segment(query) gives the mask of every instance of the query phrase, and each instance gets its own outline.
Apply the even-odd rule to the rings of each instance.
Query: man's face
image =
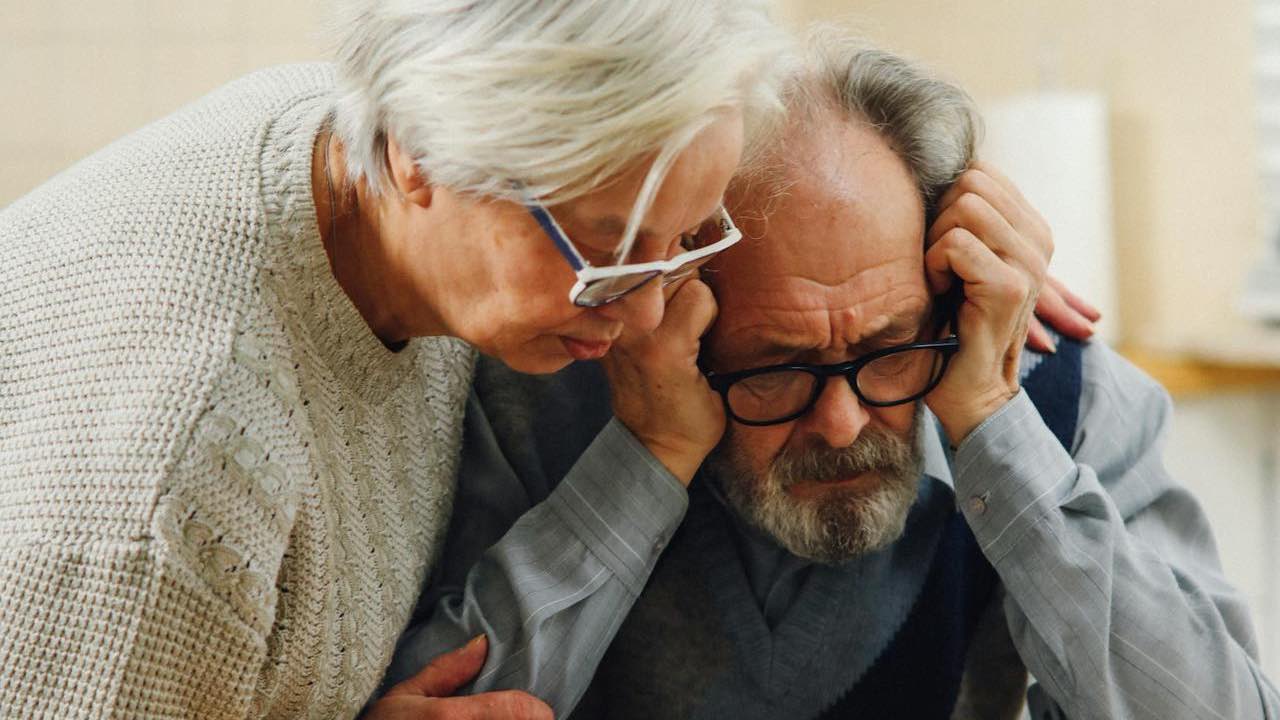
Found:
[[[877,349],[922,340],[930,303],[923,270],[924,208],[907,166],[876,132],[864,124],[830,117],[792,128],[786,139],[787,188],[736,188],[728,199],[746,239],[724,255],[710,275],[721,312],[704,345],[706,362],[714,371],[727,372],[787,362],[827,364],[852,360]],[[813,409],[797,420],[773,426],[751,427],[734,423],[708,463],[737,512],[796,554],[825,562],[839,562],[886,545],[898,537],[916,493],[920,461],[914,434],[920,403],[884,408],[864,407],[842,377],[831,377]]]

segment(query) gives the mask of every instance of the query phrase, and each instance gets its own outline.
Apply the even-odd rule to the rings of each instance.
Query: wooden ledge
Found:
[[[1175,397],[1185,397],[1224,392],[1258,390],[1280,390],[1280,365],[1238,364],[1174,355],[1132,347],[1121,347],[1121,354],[1158,381]]]

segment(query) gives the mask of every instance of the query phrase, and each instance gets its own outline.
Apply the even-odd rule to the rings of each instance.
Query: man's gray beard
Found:
[[[763,531],[795,555],[828,564],[838,564],[889,545],[901,536],[909,510],[916,499],[922,462],[916,438],[923,407],[918,405],[907,440],[881,428],[866,426],[851,447],[837,449],[822,447],[783,451],[772,462],[762,478],[751,471],[743,454],[733,446],[732,429],[707,460],[710,474],[718,482],[732,508],[747,522]],[[785,490],[797,482],[847,479],[866,472],[875,472],[878,482],[873,489],[831,488],[813,498],[794,497]]]

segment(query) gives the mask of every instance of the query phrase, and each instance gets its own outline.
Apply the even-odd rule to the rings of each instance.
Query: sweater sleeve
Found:
[[[0,716],[36,718],[247,718],[257,675],[266,652],[265,638],[245,624],[209,586],[175,558],[162,543],[151,537],[129,541],[65,537],[26,543],[0,552]]]
[[[266,659],[278,594],[274,581],[289,535],[293,509],[289,502],[270,508],[250,499],[264,496],[263,486],[275,479],[276,468],[261,462],[260,443],[221,413],[205,412],[195,419],[163,474],[120,473],[114,478],[62,465],[53,483],[50,463],[27,462],[22,466],[32,488],[24,509],[9,501],[0,514],[0,718],[200,718],[239,720],[254,716],[255,689]],[[102,499],[116,498],[115,513]],[[16,478],[17,465],[6,472]]]

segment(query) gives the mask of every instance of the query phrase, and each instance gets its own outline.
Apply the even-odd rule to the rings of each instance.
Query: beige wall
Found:
[[[1258,233],[1251,79],[1251,1],[1231,0],[1209,7],[1196,0],[1079,0],[1068,3],[1041,0],[776,0],[782,17],[796,24],[812,18],[845,18],[878,42],[929,61],[964,84],[981,102],[1039,87],[1043,66],[1051,66],[1066,88],[1105,91],[1112,104],[1115,213],[1120,295],[1122,339],[1158,348],[1202,350],[1227,347],[1235,357],[1256,346],[1280,362],[1280,338],[1265,336],[1237,317],[1233,308],[1247,264],[1263,254]],[[94,149],[247,71],[273,63],[321,57],[319,10],[325,0],[113,0],[109,2],[0,0],[0,155],[0,207]]]
[[[795,25],[813,19],[839,19],[877,42],[926,61],[965,86],[981,103],[1048,86],[1104,92],[1110,104],[1121,339],[1157,348],[1206,351],[1227,345],[1235,356],[1258,342],[1272,359],[1280,362],[1280,342],[1237,317],[1234,308],[1246,268],[1264,253],[1260,235],[1252,70],[1252,1],[1232,0],[1207,5],[1199,0],[1077,0],[1065,3],[1049,0],[779,0],[783,17]]]
[[[41,0],[0,0],[0,109],[0,208],[67,165],[118,137],[251,70],[274,63],[320,58],[316,12],[322,0]]]

